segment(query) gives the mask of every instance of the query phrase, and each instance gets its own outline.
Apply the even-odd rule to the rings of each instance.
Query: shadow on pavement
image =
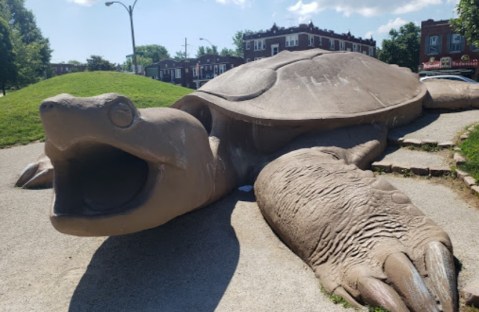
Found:
[[[236,269],[239,259],[239,243],[230,222],[232,212],[238,200],[246,195],[236,192],[215,204],[178,218],[158,228],[134,234],[108,238],[94,254],[88,267],[75,290],[70,303],[69,311],[213,311],[220,301]]]
[[[432,123],[440,117],[441,112],[433,110],[424,111],[422,116],[408,124],[390,130],[388,137],[393,140],[397,140],[402,137],[410,133],[414,132],[423,128],[427,126]]]

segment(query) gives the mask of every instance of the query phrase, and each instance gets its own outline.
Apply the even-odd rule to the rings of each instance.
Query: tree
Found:
[[[210,54],[211,55],[219,55],[217,46],[213,45],[211,47],[199,46],[196,54],[196,58],[198,58],[204,55]]]
[[[153,44],[149,45],[137,46],[135,50],[137,58],[137,64],[142,66],[143,68],[147,66],[165,59],[169,59],[170,57],[169,53],[165,47],[160,45]],[[132,68],[132,61],[130,57],[123,65],[122,67],[127,70]]]
[[[458,32],[464,36],[467,42],[476,46],[479,46],[479,2],[471,0],[460,0],[456,7],[458,18],[451,20],[451,24],[454,30]]]
[[[9,28],[7,23],[4,19],[0,17],[0,85],[3,95],[6,95],[6,84],[9,82],[14,83],[16,79],[16,68],[14,62],[14,55],[12,41],[11,43]]]
[[[234,50],[226,48],[224,48],[220,51],[220,55],[223,56],[236,56],[236,52]]]
[[[108,61],[102,58],[101,56],[91,55],[89,59],[87,59],[87,67],[88,71],[108,71],[115,70],[116,66]]]
[[[232,37],[233,43],[236,48],[234,51],[234,56],[243,57],[244,57],[244,39],[243,41],[244,35],[248,35],[254,33],[250,30],[245,30],[243,31],[237,31],[233,37],[233,39]]]
[[[32,13],[24,7],[24,0],[0,0],[0,15],[8,24],[13,51],[15,55],[16,84],[21,87],[36,82],[41,79],[46,78],[51,69],[50,68],[51,51],[48,40],[42,36],[40,29],[36,26],[35,19]]]
[[[149,45],[145,45],[136,47],[136,54],[143,57],[143,58],[148,59],[152,62],[150,63],[156,63],[162,60],[171,58],[170,57],[169,53],[167,50],[164,46],[153,44]]]
[[[176,61],[180,60],[184,60],[185,58],[185,52],[183,51],[179,51],[175,52],[174,60],[175,59]]]
[[[399,31],[391,29],[389,33],[390,39],[385,39],[382,44],[378,57],[382,61],[391,64],[396,64],[403,67],[407,67],[416,72],[418,68],[419,62],[420,34],[420,27],[411,22],[400,27]]]

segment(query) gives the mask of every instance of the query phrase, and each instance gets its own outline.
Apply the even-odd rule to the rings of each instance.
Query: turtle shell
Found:
[[[215,78],[193,93],[182,98],[172,106],[197,114],[205,105],[230,117],[268,126],[281,125],[300,125],[306,123],[329,124],[328,128],[360,123],[379,122],[394,126],[410,121],[421,113],[423,99],[427,91],[416,75],[407,69],[385,63],[363,54],[352,52],[335,52],[316,49],[295,52],[283,51],[275,56],[248,63],[230,70]]]

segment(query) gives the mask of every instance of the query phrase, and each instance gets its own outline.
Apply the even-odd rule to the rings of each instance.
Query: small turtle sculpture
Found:
[[[45,100],[39,108],[46,133],[45,151],[53,166],[55,199],[50,221],[59,232],[83,236],[118,235],[156,227],[176,217],[214,202],[239,186],[253,182],[258,205],[267,222],[282,240],[311,267],[325,289],[344,298],[355,306],[380,306],[392,311],[458,311],[457,283],[451,243],[448,235],[413,205],[406,195],[365,169],[386,147],[387,129],[407,123],[421,115],[423,107],[442,108],[477,108],[478,89],[462,83],[438,81],[420,83],[416,75],[407,70],[358,53],[316,50],[286,52],[232,69],[207,83],[200,89],[182,98],[170,108],[136,109],[130,100],[123,96],[110,94],[89,98],[76,98],[69,95],[61,95]],[[52,182],[46,175],[52,172],[47,158],[27,167],[18,182],[20,186],[35,187]]]

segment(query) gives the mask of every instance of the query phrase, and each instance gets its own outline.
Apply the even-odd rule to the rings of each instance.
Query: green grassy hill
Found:
[[[0,97],[0,148],[6,147],[18,144],[24,144],[44,139],[38,108],[43,99],[62,93],[66,93],[83,97],[113,92],[125,95],[131,99],[137,107],[169,106],[181,97],[191,92],[193,90],[157,81],[150,78],[115,72],[83,72],[58,76],[38,83]]]

